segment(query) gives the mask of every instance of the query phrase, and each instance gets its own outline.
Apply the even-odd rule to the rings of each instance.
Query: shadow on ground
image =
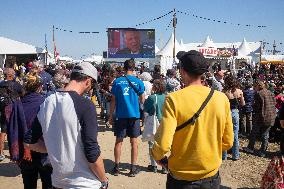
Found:
[[[265,154],[266,155],[262,158],[271,159],[275,156],[280,156],[281,152],[280,154],[280,151],[274,152],[267,151]],[[254,150],[256,151],[253,153],[249,153],[245,151],[242,149],[240,149],[240,153],[241,152],[252,155],[257,156],[259,155],[257,154],[261,151],[258,150]],[[245,189],[247,188],[243,188],[241,189]]]
[[[13,162],[9,162],[7,163],[0,163],[0,176],[9,177],[15,177],[21,174],[19,167],[14,163]]]
[[[127,163],[120,163],[119,166],[120,170],[120,174],[126,176],[130,175],[128,174],[130,170],[131,166],[131,164]],[[104,159],[104,163],[105,167],[107,173],[112,174],[112,170],[114,166],[114,162],[112,160],[108,159]],[[145,167],[137,165],[137,169],[138,167],[141,172],[149,172],[149,170]]]
[[[221,184],[220,189],[231,189],[231,187],[223,186]]]

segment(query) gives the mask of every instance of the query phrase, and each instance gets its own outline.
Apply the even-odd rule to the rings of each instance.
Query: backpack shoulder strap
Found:
[[[182,129],[188,125],[192,125],[194,124],[196,120],[199,116],[202,111],[206,106],[213,95],[214,93],[214,88],[211,88],[210,92],[206,99],[205,100],[202,104],[198,111],[187,121],[181,125],[176,128],[176,132]]]

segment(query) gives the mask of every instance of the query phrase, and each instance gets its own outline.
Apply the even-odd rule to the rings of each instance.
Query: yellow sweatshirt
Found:
[[[193,181],[213,176],[217,173],[222,161],[222,152],[231,148],[233,144],[233,127],[229,101],[225,94],[220,92],[216,91],[207,105],[203,110],[194,125],[189,125],[179,131],[175,132],[176,127],[184,123],[196,113],[210,92],[209,88],[202,86],[193,85],[170,94],[166,99],[163,109],[163,118],[155,136],[155,143],[152,152],[154,159],[159,160],[163,158],[170,151],[169,161],[168,165],[171,173],[177,180],[184,180]]]

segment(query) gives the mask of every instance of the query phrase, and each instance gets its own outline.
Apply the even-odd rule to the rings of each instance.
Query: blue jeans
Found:
[[[98,89],[95,89],[95,94],[97,98],[98,103],[101,107],[102,103],[102,99],[100,98],[102,98],[101,95],[101,94]]]
[[[270,126],[266,126],[256,125],[254,124],[251,132],[249,141],[248,148],[254,150],[254,146],[255,146],[256,139],[259,133],[261,134],[261,145],[260,152],[265,153],[268,147],[269,132],[271,127]]]
[[[234,140],[232,150],[232,159],[239,159],[240,154],[239,151],[239,142],[238,138],[239,126],[239,110],[237,109],[231,109],[232,120],[233,124]],[[227,151],[224,151],[222,157],[223,160],[227,159]]]

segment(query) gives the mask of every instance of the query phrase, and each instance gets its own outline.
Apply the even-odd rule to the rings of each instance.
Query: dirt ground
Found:
[[[149,162],[148,157],[148,144],[140,141],[139,148],[139,157],[138,161],[141,171],[134,179],[127,176],[130,165],[130,143],[128,138],[124,141],[121,160],[123,169],[122,174],[116,177],[109,174],[113,165],[113,149],[115,137],[110,129],[106,128],[103,121],[99,120],[100,129],[99,136],[99,141],[107,173],[107,175],[110,181],[109,189],[161,189],[165,188],[166,176],[160,173],[154,173],[146,171]],[[229,159],[223,162],[220,171],[222,182],[222,188],[234,188],[232,189],[241,188],[246,189],[259,188],[259,184],[261,180],[261,177],[265,170],[269,161],[269,158],[262,158],[246,154],[241,152],[241,159],[238,161],[233,161]],[[19,168],[7,158],[2,162],[0,162],[0,189],[19,189],[23,188],[21,176]],[[270,143],[269,152],[269,157],[273,156],[275,152],[279,150],[278,146]],[[244,139],[240,139],[240,147],[246,146],[248,141]],[[38,188],[40,189],[41,187],[40,181],[38,181]],[[9,151],[5,151],[7,156]]]

